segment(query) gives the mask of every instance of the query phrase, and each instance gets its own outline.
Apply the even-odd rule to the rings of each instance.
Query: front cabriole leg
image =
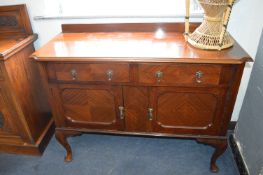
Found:
[[[70,146],[67,140],[67,137],[78,135],[82,134],[80,132],[72,131],[68,131],[56,130],[55,135],[55,136],[57,140],[66,150],[66,152],[67,152],[64,160],[66,161],[64,162],[68,162],[72,161],[72,151]]]
[[[199,143],[206,144],[211,146],[215,148],[215,150],[211,158],[210,164],[210,168],[211,172],[213,172],[215,173],[219,171],[219,169],[217,165],[216,166],[216,161],[219,157],[220,156],[224,153],[227,147],[227,139],[212,139],[202,138],[198,138],[197,141]]]

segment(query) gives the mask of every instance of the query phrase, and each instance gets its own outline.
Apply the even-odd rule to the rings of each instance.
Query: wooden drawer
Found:
[[[221,65],[195,64],[140,64],[138,69],[139,71],[138,80],[140,83],[147,84],[165,85],[184,84],[194,85],[203,84],[218,85],[220,82]]]
[[[71,64],[67,63],[69,64],[56,64],[52,66],[48,66],[48,69],[52,69],[53,66],[55,69],[54,75],[58,81],[81,81],[112,82],[129,82],[130,78],[129,73],[129,64],[76,64]],[[53,70],[47,70],[50,72]],[[49,76],[51,75],[53,74],[49,74]]]

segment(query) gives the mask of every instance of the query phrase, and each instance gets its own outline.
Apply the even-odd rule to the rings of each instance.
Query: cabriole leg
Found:
[[[225,151],[227,147],[227,139],[208,139],[200,138],[196,140],[198,141],[197,142],[204,144],[210,145],[211,146],[215,148],[215,150],[211,158],[210,164],[210,168],[211,172],[214,172],[215,173],[219,171],[219,169],[217,165],[216,166],[216,161]]]
[[[70,146],[67,140],[67,136],[68,137],[76,135],[80,135],[82,133],[78,132],[72,132],[64,131],[56,130],[55,135],[55,136],[57,140],[66,150],[66,152],[67,152],[64,160],[66,161],[64,162],[68,162],[72,161],[72,151]]]

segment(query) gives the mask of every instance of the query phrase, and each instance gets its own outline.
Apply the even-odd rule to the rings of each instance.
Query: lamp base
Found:
[[[188,42],[195,47],[202,49],[213,50],[219,50],[228,48],[232,46],[233,46],[234,42],[233,38],[230,35],[226,30],[228,21],[232,6],[230,8],[229,5],[229,0],[198,0],[198,1],[204,10],[204,19],[202,23],[193,33],[189,34],[189,36],[187,39]]]
[[[190,34],[188,38],[188,42],[195,47],[202,49],[211,50],[219,50],[228,48],[233,46],[234,42],[233,38],[232,38],[228,32],[226,32],[223,38],[223,41],[221,46],[219,42],[220,40],[220,35],[211,35],[204,33],[200,32],[200,29],[199,29],[202,25],[200,27],[196,29],[193,33]]]

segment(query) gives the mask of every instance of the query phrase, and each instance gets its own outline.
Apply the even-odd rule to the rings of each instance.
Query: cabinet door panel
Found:
[[[15,130],[15,128],[11,127],[14,125],[11,125],[12,116],[9,111],[6,103],[5,96],[2,91],[2,88],[0,88],[0,135],[3,134],[15,134],[15,135],[17,134]]]
[[[221,115],[222,115],[219,109],[222,105],[222,101],[224,94],[223,90],[215,89],[195,89],[163,88],[156,88],[155,92],[153,105],[155,110],[155,115],[153,124],[154,126],[154,130],[160,132],[164,132],[180,134],[185,134],[189,133],[194,134],[214,134],[219,131],[219,124]]]
[[[124,87],[124,96],[125,116],[125,129],[126,131],[135,132],[144,132],[149,131],[151,126],[148,119],[147,114],[148,116],[147,111],[149,107],[149,91],[147,87]]]
[[[22,142],[21,135],[17,129],[19,127],[17,127],[19,119],[18,118],[14,118],[14,116],[10,109],[10,106],[8,106],[7,99],[5,95],[6,92],[0,87],[0,141],[1,145],[3,143],[11,144],[9,143],[15,144],[19,144]],[[20,124],[20,127],[23,128],[23,125]],[[12,110],[14,110],[13,108]],[[16,115],[15,117],[17,117]]]
[[[121,87],[101,86],[60,86],[60,93],[64,115],[66,122],[68,126],[73,126],[89,128],[96,129],[120,129],[122,126],[122,122],[119,115],[118,107],[122,105],[122,91]]]

